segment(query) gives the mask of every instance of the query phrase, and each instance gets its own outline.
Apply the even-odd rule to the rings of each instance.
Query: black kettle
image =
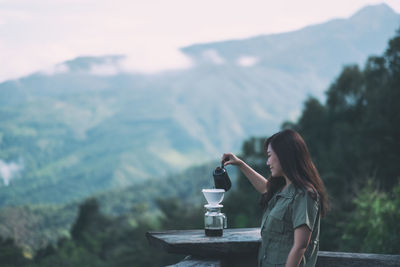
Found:
[[[224,189],[226,193],[231,187],[231,181],[225,168],[223,163],[221,163],[221,167],[217,166],[213,173],[214,180],[214,184],[216,189]]]

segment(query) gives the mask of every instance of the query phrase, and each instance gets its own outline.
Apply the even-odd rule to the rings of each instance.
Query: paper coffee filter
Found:
[[[224,196],[225,190],[223,189],[203,189],[202,191],[209,205],[216,205],[222,202]]]

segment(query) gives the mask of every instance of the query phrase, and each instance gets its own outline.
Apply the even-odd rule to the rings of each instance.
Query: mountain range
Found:
[[[79,57],[59,64],[50,71],[41,71],[19,79],[0,83],[0,189],[0,206],[30,203],[65,203],[86,197],[93,194],[137,184],[148,179],[157,179],[192,166],[218,159],[226,151],[238,151],[243,140],[251,136],[266,136],[278,130],[283,121],[296,119],[307,96],[312,95],[322,100],[329,84],[345,64],[362,64],[368,56],[382,53],[389,39],[400,26],[400,15],[384,4],[364,7],[349,18],[333,20],[286,33],[262,35],[246,39],[199,44],[182,48],[182,52],[192,60],[193,64],[191,68],[148,75],[123,72],[118,68],[125,55],[112,55],[100,57]]]

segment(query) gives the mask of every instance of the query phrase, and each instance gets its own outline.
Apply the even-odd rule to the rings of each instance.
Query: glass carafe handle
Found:
[[[225,214],[223,213],[222,212],[223,220],[223,228],[226,229],[227,227],[227,218]]]

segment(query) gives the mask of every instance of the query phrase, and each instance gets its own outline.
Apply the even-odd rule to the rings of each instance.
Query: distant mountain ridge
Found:
[[[244,138],[256,135],[265,136],[277,131],[284,120],[296,118],[307,95],[311,94],[321,98],[329,83],[337,75],[344,64],[363,63],[368,55],[381,53],[386,46],[387,41],[399,26],[400,16],[384,4],[364,8],[348,19],[338,19],[286,33],[260,36],[248,39],[193,45],[181,50],[195,61],[194,68],[151,75],[143,75],[120,72],[117,66],[123,55],[99,57],[83,57],[65,62],[46,72],[41,72],[16,80],[0,83],[0,159],[6,163],[22,160],[24,168],[7,186],[0,185],[0,205],[31,203],[63,203],[114,188],[125,187],[152,177],[162,177],[190,166],[219,158],[224,151],[237,151]]]
[[[284,72],[308,72],[313,71],[327,86],[332,79],[340,70],[343,64],[364,64],[367,55],[383,53],[386,42],[400,25],[399,15],[385,4],[371,6],[366,6],[347,19],[336,19],[320,24],[308,26],[299,30],[276,34],[262,35],[242,40],[234,40],[205,44],[198,44],[183,48],[182,51],[193,58],[198,63],[211,63],[204,58],[204,51],[214,50],[223,61],[231,65],[237,65],[240,56],[254,56],[258,58],[257,66],[268,68]],[[319,95],[327,88],[317,88],[312,93]]]

